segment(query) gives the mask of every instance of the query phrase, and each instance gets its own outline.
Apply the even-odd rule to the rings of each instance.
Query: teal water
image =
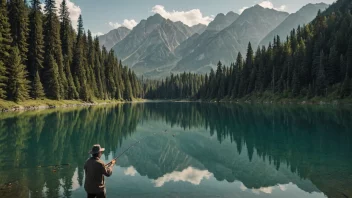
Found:
[[[292,106],[217,104],[185,103],[144,103],[74,109],[51,110],[17,113],[4,113],[0,115],[0,197],[85,197],[85,192],[82,186],[84,181],[83,167],[85,160],[89,157],[87,153],[93,144],[100,143],[106,150],[103,160],[107,162],[137,140],[147,138],[120,158],[114,168],[113,176],[107,179],[107,197],[242,197],[246,198],[259,197],[315,198],[326,197],[352,197],[352,108],[340,107]],[[67,163],[71,165],[55,168],[47,166]]]

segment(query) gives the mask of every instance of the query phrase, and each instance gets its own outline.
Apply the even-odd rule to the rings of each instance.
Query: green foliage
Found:
[[[260,96],[267,93],[278,96],[299,98],[300,97],[326,97],[331,95],[337,98],[336,87],[341,87],[340,92],[341,97],[347,97],[351,95],[352,61],[352,17],[350,9],[352,5],[351,1],[339,0],[328,9],[318,14],[315,20],[309,24],[293,29],[287,38],[285,42],[281,42],[280,36],[275,37],[268,47],[258,47],[254,56],[251,43],[248,44],[247,53],[245,59],[239,54],[235,63],[230,64],[230,68],[223,68],[218,64],[216,72],[211,70],[209,76],[197,75],[187,81],[182,81],[182,87],[192,86],[195,80],[199,85],[194,94],[185,96],[184,93],[174,88],[177,81],[172,75],[164,81],[158,82],[146,82],[146,97],[155,98],[187,98],[213,100],[220,100],[246,98],[253,96]],[[207,79],[204,81],[198,82],[199,79]]]
[[[6,73],[7,75],[6,71],[6,67],[5,67],[3,62],[1,60],[0,63],[0,98],[2,99],[6,97],[6,86],[7,78]],[[1,36],[0,38],[0,43],[1,41]]]
[[[11,51],[12,51],[11,45],[12,41],[11,31],[8,17],[7,12],[8,14],[7,9],[6,0],[1,0],[0,3],[0,60],[4,65],[6,68],[8,64],[9,64]]]
[[[32,82],[31,84],[32,86],[30,94],[32,98],[44,97],[41,94],[42,88],[38,87],[40,82],[41,87],[39,72],[43,68],[44,54],[44,43],[42,17],[41,9],[39,0],[33,0],[29,18],[30,21],[29,26],[29,36],[28,38],[29,48],[27,66],[28,66],[29,78]]]
[[[28,89],[31,98],[37,99],[48,98],[56,100],[75,99],[80,99],[86,101],[92,101],[95,99],[121,99],[131,100],[134,98],[142,97],[142,91],[141,84],[135,74],[120,63],[114,55],[113,51],[107,52],[105,48],[101,49],[99,43],[98,38],[93,38],[90,31],[88,29],[88,35],[84,32],[82,15],[79,17],[77,34],[72,26],[66,0],[63,0],[58,11],[54,0],[44,0],[44,11],[42,13],[40,0],[31,0],[31,4],[29,8],[25,0],[0,0],[0,99],[8,98],[12,100],[24,100],[28,98]],[[26,81],[19,80],[23,84],[16,86],[13,84],[9,85],[10,79],[21,79],[24,75]],[[19,57],[14,58],[14,54],[12,54],[12,46],[17,46]],[[16,67],[17,77],[10,74],[10,69],[14,71]],[[20,61],[21,65],[17,62],[13,65],[14,61]],[[123,77],[124,70],[127,76]]]
[[[51,99],[60,100],[61,98],[60,88],[59,77],[58,66],[53,56],[53,55],[50,54],[46,63],[47,64],[43,75],[46,82],[44,85],[46,96]]]
[[[29,83],[30,83],[27,79],[28,72],[26,71],[25,67],[26,66],[22,64],[22,62],[19,49],[15,47],[12,54],[10,63],[10,67],[8,69],[8,98],[17,102],[19,101],[23,101],[29,98]]]
[[[40,99],[44,98],[45,95],[43,86],[40,80],[39,72],[37,71],[33,81],[32,84],[31,97],[34,99]]]
[[[324,66],[325,62],[324,52],[322,51],[321,50],[320,57],[319,69],[318,71],[316,83],[316,95],[319,96],[325,95],[326,82],[326,78]]]
[[[27,40],[29,31],[28,26],[28,15],[26,6],[24,0],[9,0],[8,2],[10,25],[11,23],[11,30],[13,41],[13,45],[18,47],[20,51],[20,55],[23,62],[24,63],[27,59],[28,45]]]

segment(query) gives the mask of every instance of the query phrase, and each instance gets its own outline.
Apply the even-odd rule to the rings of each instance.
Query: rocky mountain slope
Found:
[[[325,10],[328,6],[328,5],[324,3],[320,3],[318,4],[309,4],[303,7],[298,11],[295,13],[291,14],[277,27],[268,34],[260,43],[260,45],[268,45],[273,39],[276,35],[280,35],[281,39],[285,39],[288,34],[289,36],[291,29],[296,28],[300,25],[308,24],[310,22],[316,17],[318,11],[321,10],[321,11]]]
[[[199,47],[191,53],[181,59],[173,70],[175,72],[187,71],[198,72],[208,72],[220,60],[227,65],[234,61],[239,51],[244,54],[250,41],[254,49],[258,46],[260,41],[271,31],[279,25],[289,14],[285,12],[282,12],[271,9],[267,9],[257,5],[244,11],[237,20],[236,20],[229,26],[213,36],[205,42],[201,43],[201,46]]]
[[[131,30],[125,27],[119,27],[119,28],[112,30],[106,34],[98,37],[101,48],[103,45],[108,51],[115,45],[122,40],[129,34]]]

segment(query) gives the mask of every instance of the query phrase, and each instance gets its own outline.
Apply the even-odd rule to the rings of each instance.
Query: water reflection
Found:
[[[171,173],[165,175],[153,181],[156,187],[161,187],[166,183],[171,181],[176,182],[180,181],[187,182],[188,182],[195,185],[199,185],[203,179],[209,179],[212,175],[213,174],[206,170],[199,170],[195,168],[191,167],[189,167],[181,171],[175,171]]]
[[[173,103],[148,103],[86,108],[80,109],[52,110],[8,114],[1,114],[0,122],[0,197],[79,197],[84,194],[82,186],[84,176],[82,167],[87,157],[87,152],[92,144],[99,143],[106,148],[104,160],[108,160],[135,141],[149,135],[151,136],[121,158],[118,163],[121,168],[108,183],[108,190],[112,195],[135,197],[145,196],[155,197],[159,196],[206,197],[218,196],[227,197],[252,197],[257,194],[261,196],[293,196],[320,197],[322,192],[329,197],[352,197],[352,173],[352,112],[349,108],[316,107],[293,107],[233,105],[227,104]],[[71,165],[54,171],[52,167],[37,167],[65,163]],[[152,136],[155,131],[161,134]],[[161,133],[168,128],[168,133]]]

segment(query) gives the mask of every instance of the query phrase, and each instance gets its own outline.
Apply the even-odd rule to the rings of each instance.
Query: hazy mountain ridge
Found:
[[[177,46],[195,33],[201,31],[205,28],[204,25],[198,25],[192,28],[180,22],[172,22],[171,20],[165,19],[158,14],[150,17],[146,20],[142,20],[131,32],[124,40],[116,44],[113,48],[115,52],[122,60],[125,64],[132,68],[140,74],[145,73],[176,60],[177,58],[174,53]]]
[[[119,42],[125,38],[131,31],[131,30],[125,27],[119,27],[119,28],[112,30],[106,34],[98,37],[100,46],[105,46],[105,47],[108,51]]]
[[[320,10],[322,11],[326,9],[329,5],[328,5],[324,3],[320,3],[316,4],[308,4],[295,13],[291,14],[278,26],[267,35],[260,43],[260,45],[268,45],[273,39],[276,35],[280,35],[281,39],[285,39],[288,34],[289,36],[291,29],[296,28],[300,25],[308,24],[310,22],[316,17],[318,11]]]
[[[182,59],[173,70],[176,72],[189,71],[204,72],[208,72],[211,67],[214,67],[219,60],[228,65],[235,60],[238,52],[245,53],[248,43],[251,42],[254,49],[256,48],[263,37],[282,22],[288,15],[288,13],[264,8],[258,5],[257,5],[246,10],[229,26],[218,33],[206,42],[202,43],[202,46],[198,48],[190,54]]]

